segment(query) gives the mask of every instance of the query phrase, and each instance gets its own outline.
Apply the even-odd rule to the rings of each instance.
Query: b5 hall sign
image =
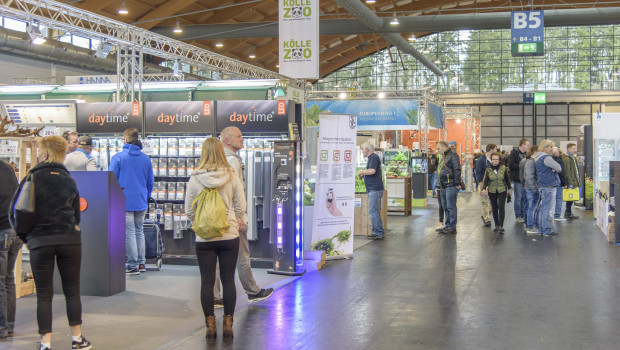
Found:
[[[261,100],[259,101],[217,101],[216,106],[216,116],[217,132],[221,132],[225,128],[229,126],[234,126],[239,128],[242,132],[263,133],[288,133],[289,116],[290,110],[289,101],[281,100]]]
[[[115,134],[122,133],[129,128],[136,128],[142,132],[142,104],[139,102],[111,102],[109,103],[80,103],[76,104],[76,110],[77,116],[76,125],[76,131],[81,134]]]
[[[202,134],[215,132],[215,127],[213,105],[213,101],[183,101],[179,102],[145,102],[145,133],[175,133],[179,134],[194,133],[198,133]]]

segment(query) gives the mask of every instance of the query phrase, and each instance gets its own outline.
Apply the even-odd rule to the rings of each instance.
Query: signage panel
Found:
[[[213,109],[213,101],[180,101],[178,102],[145,102],[145,133],[175,133],[180,134],[197,133],[202,134],[215,132],[215,123]]]
[[[279,57],[280,73],[293,78],[308,78],[315,79],[319,78],[319,0],[279,0]]]
[[[290,112],[289,101],[281,100],[261,100],[257,101],[216,101],[216,129],[218,133],[228,126],[236,126],[244,133],[288,133],[289,115]]]
[[[413,130],[418,129],[419,118],[419,103],[417,99],[411,100],[340,100],[308,101],[306,104],[306,125],[318,125],[318,116],[322,113],[348,114],[357,115],[357,124],[358,130]],[[429,104],[429,128],[443,128],[443,111],[441,107],[433,104]]]
[[[51,101],[38,101],[34,102],[26,101],[2,101],[3,115],[7,115],[15,124],[28,125],[75,125],[76,108],[75,102]]]
[[[511,13],[511,52],[513,56],[537,56],[544,55],[544,11],[516,11]]]
[[[77,109],[77,125],[76,129],[79,134],[118,134],[122,133],[129,128],[137,128],[140,132],[142,131],[143,107],[141,102],[110,102],[106,103],[79,103],[76,105]]]

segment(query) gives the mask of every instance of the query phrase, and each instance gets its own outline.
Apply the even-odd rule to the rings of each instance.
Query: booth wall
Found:
[[[20,56],[0,53],[0,62],[2,62],[2,70],[0,70],[0,84],[5,85],[15,85],[13,78],[38,78],[42,79],[52,77],[61,77],[77,75],[87,75],[110,74],[95,71],[94,70],[62,65],[35,59],[28,58]]]

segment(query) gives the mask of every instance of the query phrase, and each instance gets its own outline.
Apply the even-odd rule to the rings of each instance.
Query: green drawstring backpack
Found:
[[[229,230],[230,225],[227,219],[227,210],[217,188],[204,188],[192,202],[192,208],[194,208],[195,216],[192,226],[192,228],[197,235],[204,239],[209,239],[223,236]]]

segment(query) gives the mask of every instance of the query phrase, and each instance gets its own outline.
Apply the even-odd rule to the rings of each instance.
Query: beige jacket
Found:
[[[191,206],[194,199],[205,187],[210,188],[217,188],[227,209],[228,216],[227,218],[230,225],[228,232],[221,237],[206,240],[196,236],[196,242],[205,242],[236,239],[239,235],[239,222],[246,222],[246,203],[243,185],[234,171],[229,173],[227,170],[218,170],[214,171],[198,170],[192,174],[187,184],[185,202],[185,208],[186,214],[192,222],[195,217],[195,208]]]

